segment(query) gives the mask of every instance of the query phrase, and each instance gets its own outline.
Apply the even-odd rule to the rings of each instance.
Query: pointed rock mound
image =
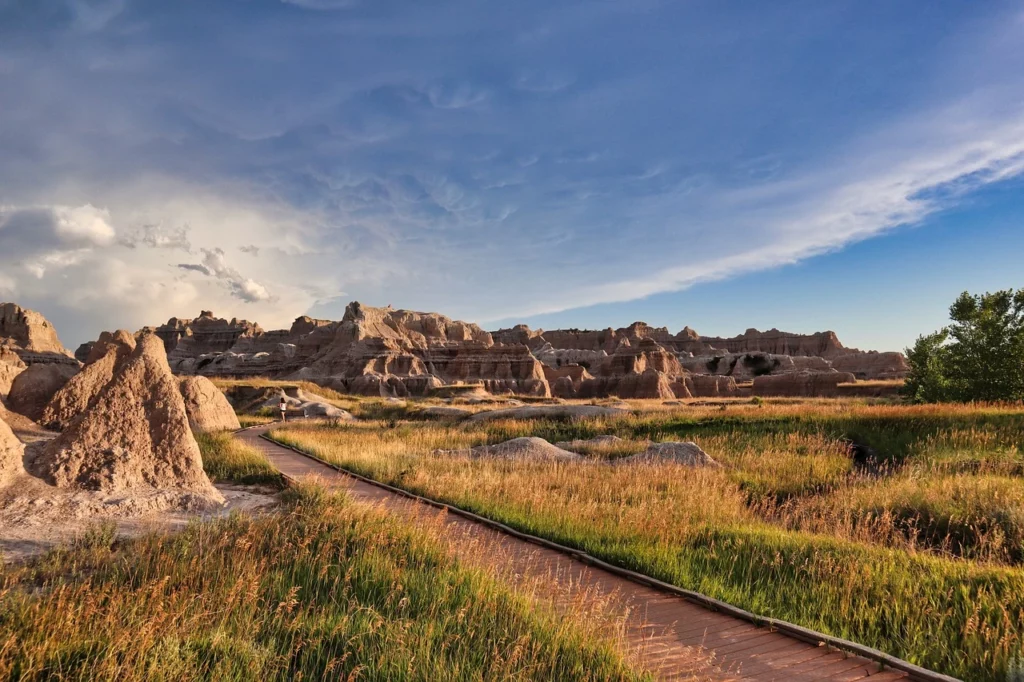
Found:
[[[229,430],[237,430],[241,428],[239,421],[229,401],[213,382],[203,376],[188,376],[179,378],[181,392],[190,426],[193,432],[200,433]]]
[[[48,428],[62,430],[67,427],[73,418],[85,412],[102,391],[112,380],[117,369],[136,347],[135,339],[129,332],[122,330],[112,333],[104,332],[93,346],[87,359],[85,367],[56,392],[44,410],[39,422]]]
[[[179,490],[194,493],[211,502],[223,502],[221,495],[212,485],[203,470],[200,451],[190,428],[178,380],[171,374],[162,342],[155,335],[147,334],[139,339],[136,348],[125,360],[85,413],[72,420],[64,432],[47,446],[43,454],[43,473],[55,486],[115,492],[146,488]]]
[[[0,419],[0,487],[6,486],[14,477],[24,473],[23,460],[24,446],[4,420]]]

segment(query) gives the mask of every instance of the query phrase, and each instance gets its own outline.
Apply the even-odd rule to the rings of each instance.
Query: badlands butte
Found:
[[[733,338],[704,337],[687,327],[677,334],[639,322],[620,329],[588,330],[532,330],[524,325],[489,332],[472,323],[449,319],[444,315],[366,306],[351,302],[340,322],[299,316],[288,330],[265,331],[254,321],[221,319],[206,311],[194,319],[177,319],[139,331],[154,334],[163,341],[169,365],[174,374],[216,377],[262,377],[310,381],[341,392],[382,397],[428,396],[452,384],[474,384],[492,394],[575,399],[607,398],[650,399],[754,395],[773,396],[829,396],[885,389],[857,382],[902,379],[908,370],[902,353],[865,351],[844,347],[833,331],[802,335],[773,330],[762,332],[753,329]],[[67,367],[68,355],[52,335],[47,343],[33,345],[51,354],[13,349],[29,364],[55,361]],[[73,357],[85,364],[94,353],[94,342],[79,347]],[[3,334],[14,339],[15,328],[6,321]]]

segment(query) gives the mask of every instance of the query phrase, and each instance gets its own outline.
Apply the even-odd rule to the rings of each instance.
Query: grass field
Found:
[[[288,491],[285,509],[279,514],[196,523],[178,535],[156,535],[112,545],[112,534],[100,531],[87,536],[75,546],[52,553],[27,566],[0,568],[0,678],[64,680],[529,680],[641,680],[617,654],[614,644],[579,615],[556,616],[524,596],[500,586],[488,575],[454,562],[431,535],[314,488]]]
[[[653,576],[763,614],[784,619],[867,644],[922,665],[971,680],[988,680],[1003,674],[1024,643],[1024,496],[1022,492],[1024,412],[1019,406],[974,406],[910,407],[850,401],[748,402],[644,411],[622,418],[584,422],[398,423],[387,429],[378,424],[294,425],[274,433],[276,438],[361,473],[465,508]],[[594,450],[584,463],[513,462],[434,454],[434,450],[500,442],[521,435],[537,435],[554,442],[609,433],[626,439],[607,451]],[[694,440],[724,466],[720,469],[693,470],[670,464],[612,467],[603,462],[636,451],[647,440]],[[850,443],[870,455],[858,460]]]
[[[280,488],[283,484],[281,475],[270,463],[263,454],[233,437],[230,432],[196,433],[196,438],[202,455],[204,470],[214,483],[234,483],[248,485],[269,485]]]

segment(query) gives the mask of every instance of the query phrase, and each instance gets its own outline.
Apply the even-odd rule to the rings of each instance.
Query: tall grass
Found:
[[[868,644],[928,667],[976,681],[1002,674],[1024,643],[1024,585],[1021,482],[1015,473],[1023,415],[1019,407],[933,408],[830,404],[746,406],[639,415],[587,422],[500,422],[454,425],[404,423],[390,429],[354,424],[331,428],[300,424],[274,432],[274,437],[373,478],[464,507],[529,532],[579,548],[623,566],[773,616]],[[669,464],[621,467],[600,462],[510,462],[435,453],[532,434],[554,441],[588,437],[613,432],[628,442],[615,446],[624,454],[641,439],[693,439],[724,465],[721,469],[691,469]],[[854,430],[877,446],[886,462],[876,471],[857,468],[849,444]],[[952,451],[961,465],[945,466]]]
[[[196,439],[200,447],[204,470],[214,483],[234,483],[252,485],[269,485],[280,487],[284,484],[281,475],[262,453],[232,436],[231,432],[196,433]]]
[[[536,608],[527,598],[502,587],[484,573],[457,563],[441,550],[436,539],[367,508],[315,490],[290,491],[285,513],[196,523],[179,535],[152,535],[114,546],[102,540],[57,551],[30,566],[0,569],[0,677],[10,679],[113,680],[485,680],[627,680],[640,679],[584,619]]]

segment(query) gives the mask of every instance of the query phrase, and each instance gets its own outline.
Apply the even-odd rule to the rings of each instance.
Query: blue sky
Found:
[[[436,311],[494,326],[523,320],[535,326],[616,326],[638,320],[720,336],[773,326],[803,332],[832,328],[850,345],[894,350],[943,323],[946,309],[958,291],[1024,286],[1021,276],[1024,146],[1024,9],[1017,3],[551,1],[235,0],[164,2],[141,0],[0,0],[0,296],[43,311],[72,344],[115,326],[135,328],[207,309],[280,327],[301,313],[338,318],[349,300]]]

